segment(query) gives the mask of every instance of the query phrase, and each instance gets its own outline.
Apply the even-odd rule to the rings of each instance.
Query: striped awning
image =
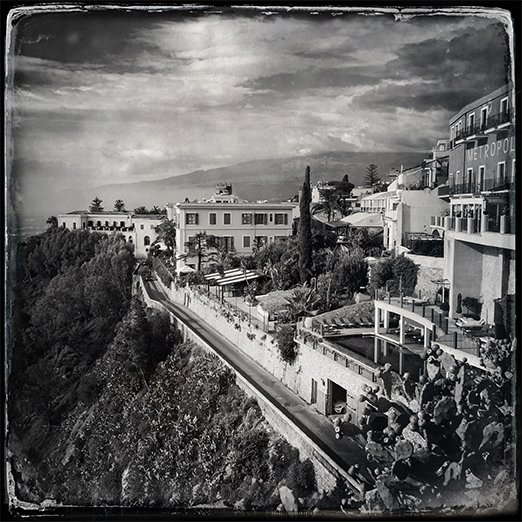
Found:
[[[253,270],[232,269],[230,270],[226,270],[222,275],[217,272],[206,275],[205,278],[208,282],[214,281],[217,285],[222,286],[230,285],[232,284],[250,281],[258,278],[262,275],[258,272]]]

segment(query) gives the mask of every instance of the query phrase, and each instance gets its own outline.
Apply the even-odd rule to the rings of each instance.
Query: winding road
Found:
[[[260,366],[251,358],[239,349],[187,307],[172,302],[155,281],[144,281],[143,283],[150,298],[160,303],[168,311],[187,325],[189,329],[202,339],[238,373],[255,388],[273,405],[277,408],[288,418],[340,467],[346,471],[354,464],[360,464],[361,472],[365,470],[367,463],[364,448],[358,443],[346,437],[336,440],[333,424],[328,418],[316,411],[302,399],[284,385],[271,374]]]

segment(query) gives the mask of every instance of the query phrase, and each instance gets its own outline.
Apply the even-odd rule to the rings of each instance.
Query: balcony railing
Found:
[[[450,230],[458,232],[464,232],[470,234],[479,234],[487,232],[492,232],[504,234],[515,234],[515,219],[511,218],[510,216],[504,215],[496,217],[486,215],[482,215],[480,219],[473,217],[445,217],[444,220],[446,230]]]
[[[493,178],[491,179],[486,179],[481,182],[471,182],[455,184],[450,184],[449,189],[450,195],[459,194],[479,194],[484,191],[507,190],[511,189],[511,180],[504,178]]]
[[[511,111],[501,112],[488,116],[484,122],[480,122],[473,125],[469,125],[462,129],[456,132],[454,140],[450,140],[450,146],[452,149],[457,142],[470,137],[482,135],[488,130],[492,129],[500,125],[511,122]]]
[[[135,226],[129,227],[125,227],[103,226],[88,226],[86,230],[93,231],[115,232],[130,232],[135,230]]]

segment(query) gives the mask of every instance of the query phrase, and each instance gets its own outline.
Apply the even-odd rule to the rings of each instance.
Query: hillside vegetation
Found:
[[[268,426],[256,402],[245,395],[234,383],[234,376],[218,359],[179,339],[166,314],[144,309],[140,301],[131,297],[130,289],[134,259],[131,246],[119,238],[77,231],[51,230],[22,244],[19,254],[19,282],[15,303],[15,324],[9,386],[9,448],[18,499],[38,503],[50,498],[67,505],[115,505],[189,508],[200,504],[237,509],[282,509],[281,487],[292,489],[291,500],[300,499],[300,509],[338,506],[344,491],[341,487],[329,499],[317,493],[313,466]]]

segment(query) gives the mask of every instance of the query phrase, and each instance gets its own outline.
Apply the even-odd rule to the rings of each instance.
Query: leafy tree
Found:
[[[102,202],[102,201],[99,197],[95,197],[92,201],[89,208],[90,212],[101,212],[103,211],[103,207],[101,206]]]
[[[46,225],[47,224],[49,228],[57,228],[58,226],[58,220],[56,216],[49,216],[46,221]]]
[[[387,287],[390,292],[395,293],[402,292],[406,295],[412,295],[415,289],[419,267],[409,258],[402,254],[399,256],[393,256],[383,259],[371,267],[370,286],[372,292],[378,289]]]
[[[166,209],[162,209],[159,207],[155,205],[149,210],[150,215],[151,214],[153,214],[157,215],[161,214],[166,213]]]
[[[161,222],[155,229],[158,236],[158,240],[163,241],[167,247],[172,251],[172,259],[175,259],[176,240],[177,230],[176,223],[172,220],[170,220],[165,217]]]
[[[114,210],[120,212],[126,211],[125,210],[125,204],[122,199],[117,199],[114,204]]]
[[[200,273],[202,267],[202,263],[210,254],[209,249],[214,248],[215,244],[214,236],[209,235],[204,231],[195,234],[186,244],[188,248],[188,253],[185,255],[188,257],[197,257],[197,269]]]
[[[302,283],[308,282],[312,275],[312,224],[310,204],[311,204],[310,171],[310,167],[306,166],[305,179],[302,190],[300,202],[300,215],[298,227],[299,261],[300,278]]]
[[[149,212],[145,206],[140,206],[134,209],[134,213],[139,214],[148,214]]]
[[[378,173],[378,169],[377,165],[373,164],[369,164],[366,170],[365,180],[367,188],[368,187],[373,187],[380,179]]]
[[[295,361],[298,353],[296,344],[294,340],[295,332],[295,328],[290,325],[283,325],[277,330],[276,335],[276,340],[277,344],[282,360],[291,364]]]
[[[335,217],[335,213],[341,210],[340,200],[340,196],[337,190],[323,190],[321,194],[322,198],[320,202],[313,204],[311,210],[312,214],[325,213],[328,221],[329,222]]]

